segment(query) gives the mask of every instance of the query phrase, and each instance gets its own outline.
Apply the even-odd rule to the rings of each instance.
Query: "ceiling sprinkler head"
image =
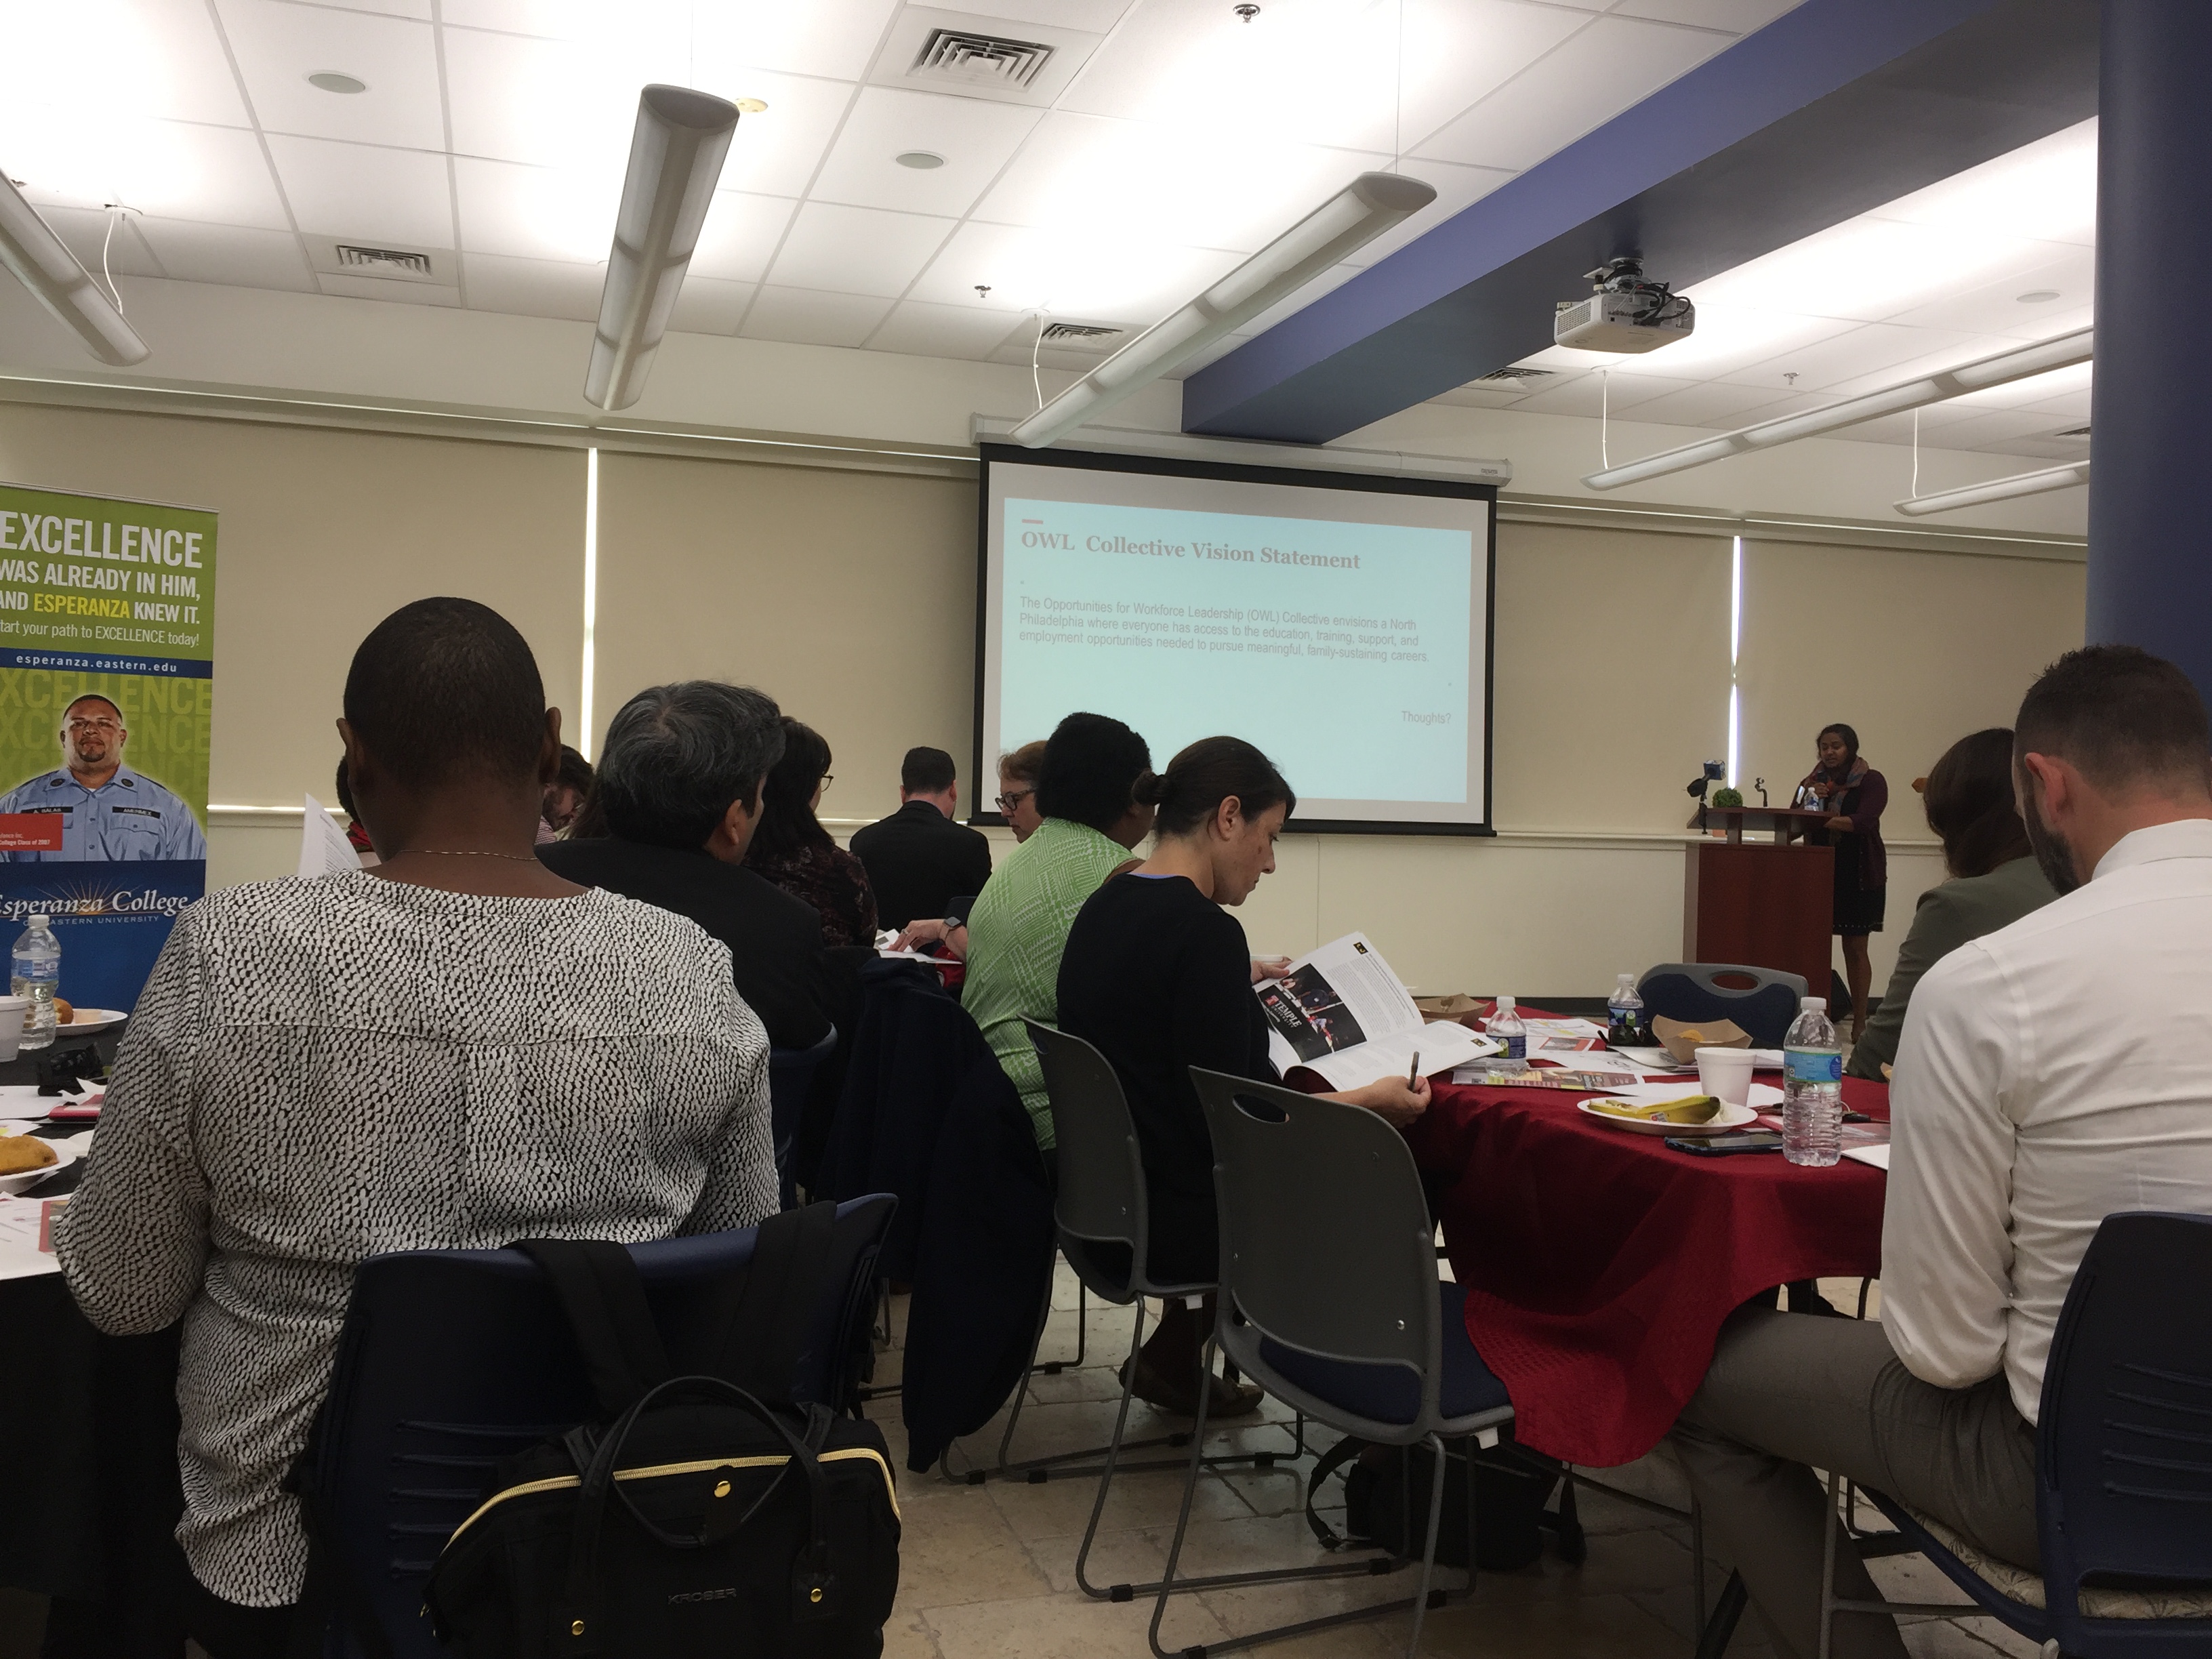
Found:
[[[978,294],[979,298],[985,297],[992,291],[991,286],[988,284],[975,284],[975,291]]]
[[[1244,3],[1239,3],[1233,8],[1234,13],[1244,22],[1248,24],[1260,14],[1261,7],[1246,0]]]

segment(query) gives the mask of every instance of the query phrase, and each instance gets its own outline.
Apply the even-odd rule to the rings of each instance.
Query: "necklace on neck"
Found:
[[[436,856],[471,856],[492,858],[512,861],[534,863],[538,862],[535,855],[515,855],[471,849],[404,848],[393,853],[392,858],[413,854]]]

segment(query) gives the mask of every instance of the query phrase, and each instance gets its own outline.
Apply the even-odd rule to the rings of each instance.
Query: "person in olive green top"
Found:
[[[1993,727],[1960,739],[1940,759],[1926,781],[1924,807],[1929,823],[1942,841],[1950,879],[1923,895],[1887,988],[1844,1067],[1851,1076],[1877,1079],[1895,1059],[1912,991],[1922,975],[1938,960],[1969,941],[2007,927],[2057,897],[2033,856],[2015,805],[2012,770],[2013,731]]]
[[[1151,831],[1154,810],[1134,800],[1136,781],[1150,774],[1148,746],[1121,721],[1079,712],[1064,718],[1047,741],[1035,788],[1041,823],[996,867],[969,915],[966,933],[966,975],[961,999],[1022,1097],[1042,1148],[1050,1155],[1056,1145],[1040,1065],[1023,1018],[1058,1024],[1057,983],[1063,948],[1077,912]]]

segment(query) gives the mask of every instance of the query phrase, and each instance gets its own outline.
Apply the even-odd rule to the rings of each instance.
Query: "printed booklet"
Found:
[[[1298,1069],[1315,1073],[1332,1090],[1356,1089],[1390,1075],[1407,1077],[1417,1054],[1423,1075],[1443,1074],[1503,1047],[1455,1022],[1425,1023],[1411,994],[1364,934],[1354,933],[1295,960],[1282,976],[1254,988],[1269,1023],[1269,1058],[1287,1082]]]

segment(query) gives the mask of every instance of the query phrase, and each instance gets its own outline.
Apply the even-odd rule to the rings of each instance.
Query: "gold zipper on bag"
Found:
[[[616,1470],[614,1480],[626,1481],[706,1472],[720,1468],[776,1468],[789,1463],[788,1454],[702,1460]],[[447,1547],[478,1519],[501,1504],[513,1498],[581,1486],[581,1477],[573,1474],[526,1482],[494,1494],[458,1527],[447,1541]],[[820,1453],[817,1461],[824,1463],[860,1459],[872,1460],[880,1470],[895,1517],[902,1521],[892,1474],[881,1454],[871,1448],[860,1447]]]

